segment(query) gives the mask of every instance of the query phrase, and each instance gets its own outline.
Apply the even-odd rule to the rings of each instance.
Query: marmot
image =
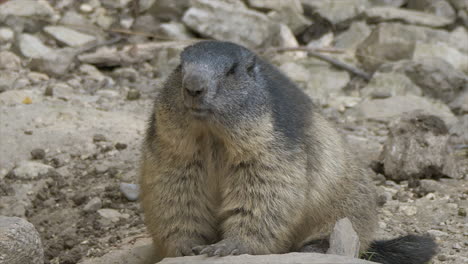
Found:
[[[181,256],[199,254],[211,256],[223,256],[231,254],[275,254],[295,251],[320,250],[327,245],[327,239],[336,221],[348,216],[360,238],[361,250],[371,256],[371,260],[386,263],[424,263],[434,255],[436,246],[430,237],[411,235],[393,240],[372,242],[377,223],[376,194],[372,183],[364,170],[357,165],[338,132],[316,110],[309,97],[281,72],[246,48],[229,42],[203,41],[188,47],[181,53],[181,62],[168,78],[156,99],[143,147],[141,175],[141,200],[146,223],[161,256]]]

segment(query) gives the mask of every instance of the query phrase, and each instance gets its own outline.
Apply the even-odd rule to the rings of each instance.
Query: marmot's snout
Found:
[[[183,99],[185,107],[193,114],[197,115],[203,114],[207,114],[204,112],[208,112],[209,108],[207,102],[207,94],[213,89],[215,85],[215,81],[210,78],[207,78],[205,73],[199,70],[195,69],[190,70],[185,72],[183,77],[182,86]]]

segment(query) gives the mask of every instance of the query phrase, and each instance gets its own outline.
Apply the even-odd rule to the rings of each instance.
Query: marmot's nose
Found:
[[[207,83],[205,79],[193,75],[188,77],[184,78],[184,89],[186,94],[191,97],[196,98],[203,96],[207,89]]]

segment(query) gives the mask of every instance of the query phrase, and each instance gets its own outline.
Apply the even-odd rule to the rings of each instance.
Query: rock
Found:
[[[42,83],[49,80],[49,77],[45,74],[37,72],[32,71],[27,74],[28,80],[33,84],[37,84]]]
[[[351,24],[350,28],[346,31],[340,34],[335,38],[334,43],[334,47],[338,48],[355,50],[362,41],[362,40],[367,38],[371,32],[370,27],[366,23],[361,21],[358,21]]]
[[[422,196],[423,196],[429,193],[434,192],[438,192],[443,189],[443,186],[438,182],[434,180],[430,179],[423,179],[419,181],[418,193]]]
[[[97,213],[103,218],[109,220],[114,223],[118,222],[120,219],[125,218],[125,216],[117,211],[118,210],[103,208],[105,209],[101,209],[97,210]]]
[[[93,6],[92,6],[88,4],[84,3],[85,4],[81,4],[79,8],[79,10],[83,13],[87,14],[92,12],[94,10]]]
[[[106,98],[112,99],[114,98],[118,98],[120,95],[118,91],[106,89],[102,89],[104,90],[98,90],[95,94],[101,97]]]
[[[0,259],[2,263],[14,264],[35,263],[44,263],[44,254],[41,241],[39,234],[33,225],[27,221],[21,218],[0,216]]]
[[[415,45],[414,50],[413,56],[413,60],[417,60],[422,59],[426,57],[434,57],[442,59],[449,63],[458,70],[468,74],[468,55],[464,54],[457,49],[453,47],[446,43],[441,42],[439,43],[426,43],[417,41]]]
[[[134,201],[138,200],[140,189],[138,185],[136,184],[125,183],[121,183],[119,187],[120,190],[129,201]]]
[[[362,97],[367,98],[382,98],[382,94],[390,95],[388,97],[392,96],[412,94],[413,95],[422,95],[421,88],[416,85],[405,75],[401,73],[389,72],[391,73],[376,72],[372,77],[369,83],[360,91]]]
[[[316,60],[304,60],[296,62],[287,62],[281,65],[280,68],[284,73],[298,84],[314,100],[321,104],[327,104],[327,102],[330,97],[340,93],[350,80],[349,73],[338,70],[324,63],[316,63]]]
[[[11,105],[26,104],[37,103],[42,101],[42,99],[40,95],[38,90],[10,90],[0,93],[0,104],[2,104],[6,106],[8,105],[13,106]]]
[[[79,72],[86,76],[86,77],[98,82],[99,82],[106,78],[105,77],[95,66],[88,64],[81,64],[79,68]]]
[[[433,57],[423,57],[415,61],[405,60],[395,63],[382,65],[379,69],[379,71],[388,72],[396,72],[405,74],[411,81],[422,89],[424,95],[437,99],[439,99],[447,103],[451,102],[456,98],[458,98],[460,93],[463,89],[468,87],[468,77],[462,72],[458,70],[441,58]]]
[[[417,42],[431,44],[442,43],[446,43],[450,46],[463,50],[464,45],[460,44],[460,37],[452,37],[447,31],[431,29],[426,27],[408,25],[404,25],[397,23],[381,23],[375,27],[371,33],[362,43],[358,45],[356,56],[366,69],[374,71],[381,65],[387,62],[397,61],[405,59],[413,59],[413,55],[415,48]],[[463,36],[465,32],[458,33]],[[395,49],[396,45],[400,48]]]
[[[102,134],[94,134],[93,137],[93,142],[95,143],[99,142],[103,142],[107,141],[107,138]]]
[[[437,116],[443,119],[446,124],[451,125],[457,122],[456,118],[446,105],[436,102],[431,101],[423,97],[412,95],[407,95],[405,96],[395,96],[384,99],[366,99],[351,110],[357,117],[359,119],[379,121],[388,122],[392,119],[400,116],[404,113],[411,112],[415,110],[423,110],[423,111]]]
[[[253,264],[306,264],[331,264],[329,263],[338,264],[375,264],[377,263],[359,259],[328,254],[310,253],[288,253],[286,254],[258,255],[248,255],[246,254],[238,256],[227,256],[220,258],[208,258],[205,256],[196,256],[172,258],[166,258],[159,262],[161,264],[180,264],[191,263],[198,264],[202,263],[211,264],[232,264],[236,263]]]
[[[53,22],[56,15],[53,8],[47,1],[43,0],[17,0],[13,1],[8,1],[1,3],[0,14],[0,21],[4,20],[7,16],[29,17],[36,18],[45,19],[51,22]]]
[[[46,26],[43,30],[60,42],[72,47],[82,46],[97,40],[95,37],[90,35],[84,34],[73,29],[67,27],[61,26]]]
[[[407,216],[413,216],[417,214],[418,210],[419,209],[415,206],[407,205],[400,205],[398,208],[398,210]]]
[[[7,27],[0,27],[0,44],[8,43],[13,41],[14,39],[14,31],[11,29]]]
[[[98,197],[94,197],[83,207],[83,211],[88,212],[94,212],[102,208],[102,202],[100,198]]]
[[[8,51],[0,51],[0,70],[12,70],[17,71],[21,69],[21,59],[13,53]]]
[[[45,175],[50,171],[48,170],[53,170],[53,167],[41,163],[29,161],[22,161],[12,172],[14,176],[15,177],[24,180],[33,180],[41,176]]]
[[[45,149],[38,148],[31,150],[31,156],[33,160],[39,160],[44,159],[46,154],[44,150]]]
[[[408,0],[374,0],[372,3],[377,6],[390,6],[399,7],[407,3]]]
[[[185,11],[189,8],[191,4],[191,0],[157,0],[147,12],[150,13],[156,18],[161,21],[179,21]],[[220,2],[227,2],[225,1],[221,1],[217,0]],[[238,1],[230,1],[233,2],[240,2]]]
[[[449,2],[445,0],[413,0],[408,2],[407,8],[417,10],[434,14],[438,16],[445,17],[454,21],[456,17],[456,13],[455,11]]]
[[[150,8],[152,7],[156,0],[138,0],[139,11],[142,12],[146,11]]]
[[[271,20],[280,22],[286,25],[290,28],[293,33],[298,34],[304,31],[307,26],[311,24],[311,21],[304,17],[303,13],[303,9],[301,4],[299,0],[287,1],[278,0],[272,1],[257,0],[248,1],[248,6],[262,10],[273,10],[268,13],[268,16]]]
[[[167,38],[175,40],[183,40],[192,39],[194,38],[193,34],[189,32],[189,31],[184,24],[177,22],[172,21],[174,22],[160,24],[156,32],[158,34]]]
[[[78,263],[81,264],[130,264],[153,264],[162,259],[156,256],[156,251],[153,249],[155,248],[152,242],[151,238],[144,238],[140,235],[136,235],[138,236],[129,237],[122,243],[116,247],[111,249],[110,252],[100,257],[90,258],[86,258]]]
[[[48,56],[53,53],[53,50],[45,45],[43,43],[40,39],[30,34],[20,34],[18,41],[19,48],[22,55],[28,58],[44,58]]]
[[[384,145],[384,148],[381,154],[380,159],[384,167],[385,176],[389,179],[398,181],[403,180],[412,180],[438,178],[444,175],[443,169],[450,157],[447,150],[448,134],[448,130],[443,120],[436,116],[419,111],[414,111],[403,116],[393,121],[390,125],[390,129],[388,138]],[[458,178],[458,175],[450,175],[453,177]]]
[[[465,88],[465,91],[462,93],[451,102],[450,102],[449,106],[454,113],[458,115],[467,115],[468,113],[468,89]]]
[[[115,144],[115,148],[118,150],[123,150],[127,148],[127,144],[118,142],[118,143]]]
[[[335,225],[333,230],[330,236],[330,246],[326,254],[332,254],[357,258],[359,257],[359,253],[360,243],[359,238],[357,234],[353,228],[351,221],[347,218],[343,218],[338,221]]]
[[[366,9],[364,13],[367,18],[369,22],[401,21],[410,24],[412,24],[433,27],[443,27],[448,25],[454,22],[453,17],[452,19],[422,12],[404,9],[392,7],[386,6],[388,7],[374,7]]]
[[[77,51],[71,48],[62,48],[64,49],[59,49],[37,58],[33,58],[30,63],[29,66],[32,70],[36,70],[47,74],[51,76],[55,76],[58,77],[63,75],[67,73],[72,66],[76,55]]]
[[[127,94],[127,100],[135,100],[139,99],[141,95],[139,90],[135,89],[130,89]]]
[[[126,7],[132,0],[100,0],[101,4],[106,7],[108,8],[115,9],[122,9]]]
[[[366,0],[358,0],[336,1],[307,0],[300,0],[307,10],[308,9],[312,10],[312,12],[305,12],[308,13],[317,14],[321,17],[324,18],[330,22],[335,25],[340,24],[345,24],[347,23],[359,15],[367,8],[370,7],[370,1]],[[311,18],[314,18],[313,14]]]
[[[264,14],[245,8],[240,2],[232,3],[210,0],[196,0],[183,16],[182,21],[191,29],[206,37],[222,40],[231,41],[252,48],[268,47],[275,39],[280,30],[279,24],[271,20]]]

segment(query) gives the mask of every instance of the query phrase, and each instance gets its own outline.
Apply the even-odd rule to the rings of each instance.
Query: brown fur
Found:
[[[327,120],[311,109],[306,116],[306,128],[303,143],[291,147],[274,128],[273,116],[269,107],[259,115],[245,118],[235,123],[214,122],[209,124],[185,114],[177,114],[165,100],[163,94],[157,98],[154,111],[154,123],[150,128],[144,145],[141,171],[142,205],[145,215],[145,221],[161,256],[179,256],[205,252],[210,255],[282,253],[299,250],[310,241],[327,238],[336,221],[343,217],[349,217],[361,240],[361,250],[365,250],[371,242],[377,221],[374,188],[365,172],[356,165],[341,137]],[[166,85],[174,85],[173,89],[178,89],[180,75],[173,73]]]

